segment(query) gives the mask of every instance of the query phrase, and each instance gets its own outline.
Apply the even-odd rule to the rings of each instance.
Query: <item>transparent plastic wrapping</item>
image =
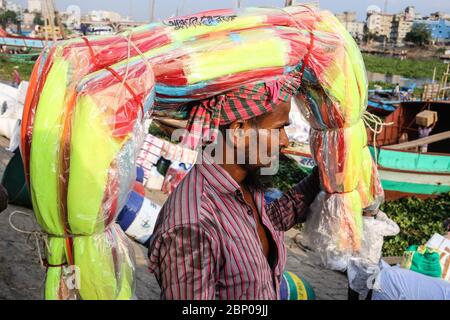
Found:
[[[360,198],[357,191],[339,194],[328,194],[322,190],[310,206],[311,213],[305,223],[302,232],[305,245],[317,253],[323,265],[327,268],[340,271],[346,271],[348,260],[353,256],[360,252],[363,233],[362,214],[361,216],[362,207]]]
[[[33,72],[23,115],[21,148],[24,152],[24,159],[34,210],[38,223],[49,236],[49,246],[47,254],[48,271],[46,279],[45,298],[50,299],[130,299],[134,297],[134,255],[122,230],[115,225],[116,218],[125,202],[134,182],[136,157],[144,137],[143,126],[144,115],[153,102],[154,76],[152,69],[146,60],[123,57],[124,59],[104,68],[91,51],[100,49],[101,45],[93,39],[78,39],[58,43],[43,52]],[[66,279],[77,278],[76,283],[68,287]],[[103,47],[115,44],[113,38],[111,42],[103,41]]]
[[[364,172],[362,167],[364,154],[363,148],[367,143],[367,137],[364,123],[361,119],[356,125],[346,128],[326,130],[321,130],[311,129],[310,136],[311,152],[319,168],[323,189],[329,193],[341,193],[350,192],[356,189],[362,178],[358,172]],[[370,169],[369,174],[373,173]]]
[[[373,285],[373,283],[380,271],[378,264],[374,264],[364,259],[360,258],[351,258],[348,263],[347,275],[348,279],[349,287],[353,290],[359,294],[359,300],[365,300],[369,292]]]
[[[357,189],[360,195],[364,211],[376,213],[381,205],[384,201],[384,191],[382,187],[380,178],[375,160],[373,159],[369,148],[366,146],[363,150],[362,169],[363,167],[361,178],[358,185]]]

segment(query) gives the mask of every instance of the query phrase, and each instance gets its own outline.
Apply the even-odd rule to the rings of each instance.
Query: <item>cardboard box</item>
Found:
[[[421,112],[416,115],[416,124],[423,127],[429,127],[433,125],[433,124],[437,122],[438,118],[437,112],[428,110],[426,110]]]

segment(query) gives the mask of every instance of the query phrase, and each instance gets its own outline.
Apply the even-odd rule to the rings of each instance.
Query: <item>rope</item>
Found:
[[[28,239],[34,238],[39,257],[39,261],[42,267],[61,267],[67,265],[67,263],[60,264],[56,265],[49,264],[45,256],[41,250],[41,246],[46,250],[46,254],[51,255],[51,252],[49,248],[48,239],[52,237],[55,238],[62,238],[66,239],[71,238],[87,236],[91,235],[74,234],[70,234],[60,235],[49,234],[45,232],[36,230],[30,231],[21,229],[14,225],[13,220],[14,215],[19,214],[29,217],[31,217],[31,214],[17,210],[14,210],[9,216],[9,224],[12,229],[19,233],[23,234],[28,235]]]
[[[125,79],[120,76],[117,72],[110,67],[105,65],[104,69],[110,72],[113,76],[117,78],[132,96],[135,101],[140,104],[142,110],[143,112],[144,108],[138,97],[132,88],[126,82],[126,77]],[[97,60],[97,58],[93,49],[89,41],[86,37],[82,37],[88,47],[91,56],[92,62],[92,63],[100,68],[101,68]],[[127,69],[128,67],[129,59],[127,59]]]
[[[373,134],[373,144],[374,150],[375,162],[378,166],[378,153],[377,149],[376,142],[377,135],[381,133],[383,131],[383,127],[393,125],[394,123],[392,122],[388,123],[384,123],[381,119],[381,118],[367,111],[365,111],[362,118],[366,126]],[[372,122],[374,126],[371,125]]]
[[[13,230],[14,229],[17,232],[28,235],[30,239],[30,237],[34,237],[35,242],[38,253],[39,259],[39,261],[42,267],[46,267],[46,260],[47,259],[43,258],[43,255],[41,251],[41,243],[45,244],[44,245],[44,248],[49,252],[50,252],[48,242],[48,235],[43,232],[39,231],[31,231],[23,230],[17,227],[13,224],[12,219],[15,214],[21,214],[30,217],[31,215],[27,213],[21,211],[17,211],[17,210],[12,212],[9,216],[9,224]]]
[[[147,58],[144,54],[132,40],[131,41],[132,35],[132,29],[128,32],[130,33],[128,39],[128,45],[132,47],[138,54],[142,59],[142,60],[146,65],[149,70],[153,70],[153,69]],[[128,53],[129,57],[131,54],[130,50]],[[141,110],[144,112],[144,109]]]

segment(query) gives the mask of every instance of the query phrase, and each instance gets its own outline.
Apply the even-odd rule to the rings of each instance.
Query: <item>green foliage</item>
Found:
[[[0,58],[0,80],[3,81],[7,82],[11,81],[12,77],[12,74],[14,66],[18,66],[19,68],[18,70],[20,74],[22,80],[28,80],[31,74],[34,64],[25,63],[17,62],[12,62],[5,59]]]
[[[417,45],[421,46],[430,42],[431,38],[431,32],[428,27],[424,24],[414,24],[411,31],[407,33],[404,40],[408,42],[412,42]]]
[[[288,158],[284,156],[280,156],[280,161],[279,170],[275,176],[274,174],[273,181],[273,186],[279,189],[284,192],[287,191],[304,178],[306,175],[300,168],[295,161]]]
[[[390,83],[379,81],[372,81],[374,82],[369,82],[369,89],[375,89],[375,85],[379,85],[384,89],[394,89],[395,85],[396,84]]]
[[[44,20],[42,18],[42,14],[38,12],[37,13],[36,12],[33,20],[33,24],[43,26],[44,24]]]
[[[445,54],[446,48],[444,47],[440,47],[442,48],[438,48],[435,53],[437,54],[435,55],[439,55],[437,56]]]
[[[439,196],[439,198],[422,200],[415,198],[406,198],[395,201],[387,202],[381,208],[388,216],[398,224],[400,228],[400,232],[397,236],[385,238],[383,249],[383,256],[400,256],[409,245],[420,245],[426,243],[429,238],[435,233],[444,233],[443,223],[445,219],[449,218],[450,214],[450,193]]]
[[[363,57],[367,71],[385,74],[391,74],[400,75],[409,78],[432,78],[434,69],[436,66],[436,74],[437,80],[445,72],[446,66],[443,62],[438,59],[426,59],[428,60],[410,59],[400,60],[399,58],[389,57],[383,57],[367,54],[363,54]]]
[[[3,12],[0,12],[0,24],[4,29],[6,28],[8,24],[17,24],[18,20],[17,13],[13,11],[9,10],[7,10]]]

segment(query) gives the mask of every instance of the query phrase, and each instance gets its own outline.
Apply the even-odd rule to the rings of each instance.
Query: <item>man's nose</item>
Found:
[[[280,131],[279,142],[280,148],[285,148],[289,146],[289,141],[288,137],[284,128],[283,127]]]

